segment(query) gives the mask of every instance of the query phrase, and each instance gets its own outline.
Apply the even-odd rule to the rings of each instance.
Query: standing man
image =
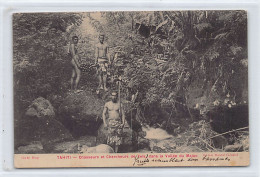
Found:
[[[78,52],[77,50],[78,38],[77,36],[73,36],[72,39],[72,43],[70,45],[69,49],[69,53],[72,59],[71,62],[73,70],[72,68],[71,86],[72,91],[73,90],[77,90],[79,81],[81,76],[80,66]]]
[[[116,92],[112,92],[111,96],[112,100],[106,103],[105,104],[102,116],[105,129],[106,128],[108,128],[108,133],[107,144],[113,147],[115,152],[117,153],[118,151],[118,147],[122,144],[122,140],[123,128],[125,124],[125,115],[123,107],[118,99],[118,96]],[[106,113],[108,113],[108,119],[106,119]]]
[[[99,92],[99,90],[103,89],[106,91],[108,90],[106,85],[107,83],[107,74],[108,64],[111,64],[109,55],[108,54],[108,46],[104,41],[105,35],[103,34],[102,33],[99,37],[99,42],[96,47],[95,52],[95,64],[98,64],[98,73],[99,85],[97,91],[98,94]]]

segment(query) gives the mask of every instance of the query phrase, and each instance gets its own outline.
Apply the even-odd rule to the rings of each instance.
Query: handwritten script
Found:
[[[138,156],[134,157],[133,167],[134,166],[140,166],[149,165],[149,163],[177,163],[190,162],[207,161],[228,161],[232,160],[228,157],[210,157],[206,155],[203,155],[205,156],[198,158],[200,157],[185,156],[188,158],[174,156],[174,157],[164,156],[158,158],[154,158],[153,156],[147,154],[144,156]],[[165,159],[165,157],[167,157],[170,159]]]

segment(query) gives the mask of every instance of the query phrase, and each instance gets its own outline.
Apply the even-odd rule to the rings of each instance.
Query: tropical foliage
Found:
[[[193,110],[199,110],[201,114],[214,107],[221,105],[231,107],[237,104],[244,104],[247,100],[247,15],[245,11],[171,11],[167,12],[102,12],[99,18],[95,18],[95,13],[78,13],[18,14],[14,14],[14,81],[16,102],[25,106],[38,96],[48,97],[54,94],[61,95],[69,89],[70,66],[66,51],[68,42],[72,34],[79,33],[78,29],[84,19],[88,20],[97,33],[104,33],[110,48],[110,55],[114,62],[112,68],[115,75],[121,75],[123,79],[122,84],[123,97],[134,102],[134,108],[148,114],[142,116],[144,121],[150,123],[154,121],[150,114],[154,112],[164,112],[166,116],[157,115],[155,119],[160,122],[166,121],[170,117],[184,111],[189,117],[193,118]],[[97,36],[88,35],[79,39],[85,41],[81,48],[91,63],[94,55],[94,46],[87,43],[94,40]],[[82,82],[89,87],[87,80],[92,78],[87,78]]]

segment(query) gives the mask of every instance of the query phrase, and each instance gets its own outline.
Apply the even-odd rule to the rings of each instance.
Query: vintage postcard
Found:
[[[249,160],[248,73],[247,12],[242,10],[208,11],[122,11],[59,13],[13,13],[13,49],[14,101],[14,164],[16,168],[85,167],[155,167],[178,166],[249,166]]]

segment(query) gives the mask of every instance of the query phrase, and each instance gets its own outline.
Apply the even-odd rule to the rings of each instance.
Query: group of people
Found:
[[[108,67],[111,63],[110,57],[108,53],[108,45],[104,42],[105,36],[106,35],[103,34],[99,35],[99,43],[96,45],[95,50],[95,66],[97,67],[97,71],[99,83],[97,90],[97,93],[99,93],[99,89],[100,90],[108,91],[107,85],[107,81]],[[78,53],[78,40],[79,40],[77,36],[73,36],[72,38],[72,42],[69,47],[69,54],[71,58],[72,69],[71,84],[71,90],[75,90],[77,92],[81,90],[78,90],[78,85],[80,80],[81,74],[82,65],[81,65],[79,60],[80,60]]]
[[[111,92],[111,101],[105,103],[102,115],[103,122],[104,128],[108,130],[107,144],[113,147],[114,151],[117,152],[119,147],[122,143],[122,139],[123,129],[125,125],[125,115],[123,106],[118,98],[118,92]],[[97,90],[97,94],[101,90],[108,91],[107,84],[108,67],[111,63],[110,57],[108,54],[108,45],[104,41],[105,37],[104,33],[99,36],[99,42],[95,48],[95,66],[97,67],[97,71],[99,83]],[[76,93],[82,91],[78,89],[78,85],[80,80],[81,74],[81,65],[79,60],[78,49],[77,45],[79,40],[77,36],[72,36],[72,42],[69,47],[69,53],[71,57],[72,70],[71,83],[71,89],[76,91]]]

